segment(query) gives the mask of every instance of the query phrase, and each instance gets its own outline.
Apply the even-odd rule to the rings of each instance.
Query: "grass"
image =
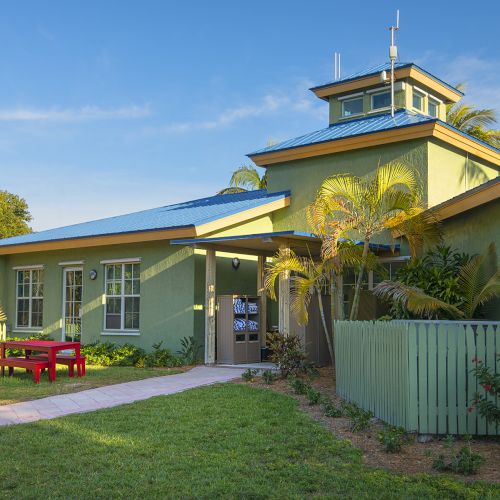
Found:
[[[124,406],[24,425],[4,428],[0,434],[0,448],[4,457],[0,473],[0,497],[11,498],[177,498],[302,498],[306,497],[381,498],[401,497],[410,498],[499,498],[500,487],[483,483],[466,484],[444,476],[431,475],[405,476],[365,467],[360,452],[344,441],[340,441],[301,411],[293,398],[267,390],[238,384],[223,384],[152,399]]]
[[[41,398],[54,395],[80,391],[112,384],[177,373],[183,371],[178,369],[119,367],[86,366],[86,377],[76,378],[76,372],[74,378],[69,378],[67,368],[58,369],[55,383],[50,383],[46,372],[41,375],[41,380],[38,385],[34,384],[32,375],[21,369],[15,369],[13,377],[7,377],[7,370],[4,378],[0,377],[0,405],[8,404]]]

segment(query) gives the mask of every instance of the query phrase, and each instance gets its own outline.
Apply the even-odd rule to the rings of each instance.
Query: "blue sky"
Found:
[[[0,23],[0,149],[1,187],[26,197],[34,217],[33,228],[38,230],[211,195],[226,185],[233,169],[248,161],[244,154],[263,147],[269,138],[282,140],[327,126],[327,105],[307,90],[310,86],[332,80],[334,51],[341,51],[343,75],[388,60],[388,26],[393,23],[396,6],[401,9],[401,29],[398,35],[400,60],[417,62],[438,76],[451,82],[468,81],[467,99],[479,105],[500,108],[500,54],[498,50],[499,2],[355,2],[316,1],[312,3],[294,0],[212,1],[29,1],[3,2]]]

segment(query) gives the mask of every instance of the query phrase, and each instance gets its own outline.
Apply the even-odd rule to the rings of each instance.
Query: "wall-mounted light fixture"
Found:
[[[239,268],[240,264],[240,259],[236,257],[235,256],[232,260],[232,265],[233,269],[237,270]]]
[[[93,270],[89,271],[89,277],[91,280],[95,280],[97,277],[97,271],[95,269],[91,269]]]

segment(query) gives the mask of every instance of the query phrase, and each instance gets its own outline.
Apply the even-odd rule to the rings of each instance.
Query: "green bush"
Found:
[[[153,344],[153,351],[144,357],[144,365],[148,367],[176,367],[182,365],[182,360],[178,357],[173,354],[169,349],[162,349],[162,342],[158,342],[160,343]]]
[[[289,384],[292,389],[293,389],[295,394],[300,395],[305,395],[310,387],[302,378],[296,377],[291,377],[289,380]]]
[[[404,443],[406,435],[405,429],[401,427],[397,427],[390,425],[385,424],[383,432],[382,430],[378,435],[378,438],[381,444],[385,446],[385,451],[389,453],[396,453],[400,451]]]
[[[242,377],[246,382],[253,382],[258,372],[258,370],[249,368],[243,372]]]
[[[495,373],[494,367],[487,367],[482,360],[475,358],[472,360],[476,365],[472,372],[476,376],[478,384],[481,388],[481,392],[477,392],[469,410],[471,412],[474,408],[478,409],[480,415],[490,424],[500,424],[500,373]],[[497,354],[497,358],[496,363],[500,362],[500,354]]]
[[[341,409],[336,406],[334,402],[330,399],[328,398],[323,398],[322,402],[321,403],[321,407],[325,416],[333,418],[337,418],[343,416],[343,413]]]
[[[317,390],[312,387],[308,387],[306,391],[306,394],[308,398],[310,406],[315,405],[319,404],[319,403],[321,399],[321,393]]]
[[[357,405],[353,403],[344,402],[342,406],[344,415],[349,419],[349,430],[352,432],[358,432],[366,429],[369,427],[371,418],[374,416],[372,412],[365,410],[361,408]]]
[[[84,345],[81,348],[81,352],[86,358],[86,362],[91,365],[112,366],[134,366],[147,356],[144,350],[131,344],[118,345],[110,342],[97,343]]]
[[[186,337],[181,339],[181,349],[177,353],[184,363],[182,364],[193,365],[197,364],[200,358],[200,354],[201,346],[194,336]]]
[[[267,385],[270,385],[274,383],[277,378],[277,374],[272,370],[267,369],[262,372],[262,376],[264,381]]]
[[[40,333],[24,337],[8,337],[7,340],[12,341],[35,340],[51,340],[48,334]],[[17,349],[6,349],[6,356],[19,357],[25,357],[25,350]]]
[[[291,335],[285,336],[279,333],[275,333],[269,335],[269,344],[271,351],[270,360],[277,365],[283,378],[287,378],[291,375],[297,376],[296,375],[304,373],[305,369],[305,354],[301,339],[295,335]]]
[[[451,436],[447,436],[445,446],[448,451],[447,454],[441,454],[436,458],[434,460],[432,467],[436,470],[444,472],[449,471],[466,475],[476,474],[484,462],[484,458],[480,455],[472,452],[471,445],[471,436],[465,436],[466,443],[457,453],[454,448],[454,438]]]

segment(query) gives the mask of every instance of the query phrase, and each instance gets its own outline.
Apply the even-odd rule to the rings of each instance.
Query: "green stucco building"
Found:
[[[499,183],[500,151],[446,124],[446,105],[457,102],[463,95],[458,90],[414,64],[397,63],[395,73],[395,113],[391,107],[390,94],[384,76],[387,64],[311,89],[329,108],[329,123],[326,128],[264,148],[248,155],[256,164],[267,169],[268,190],[218,196],[2,240],[0,244],[0,301],[6,311],[8,334],[20,336],[43,332],[55,339],[78,334],[84,343],[108,340],[134,343],[148,349],[156,342],[177,351],[183,337],[195,336],[205,347],[205,362],[215,362],[216,300],[218,295],[250,295],[261,298],[261,318],[258,342],[263,343],[266,329],[275,325],[284,333],[293,330],[286,280],[280,281],[279,304],[269,304],[262,290],[265,260],[282,247],[292,248],[299,253],[314,250],[319,244],[307,225],[305,213],[323,179],[337,173],[369,174],[380,164],[399,159],[419,172],[425,201],[429,207],[439,207],[448,242],[461,249],[473,252],[481,251],[491,240],[499,243],[500,224]],[[393,254],[382,240],[377,250],[385,252],[388,263],[405,260],[403,249]],[[464,204],[470,192],[475,193],[475,205],[455,213],[450,207]]]

